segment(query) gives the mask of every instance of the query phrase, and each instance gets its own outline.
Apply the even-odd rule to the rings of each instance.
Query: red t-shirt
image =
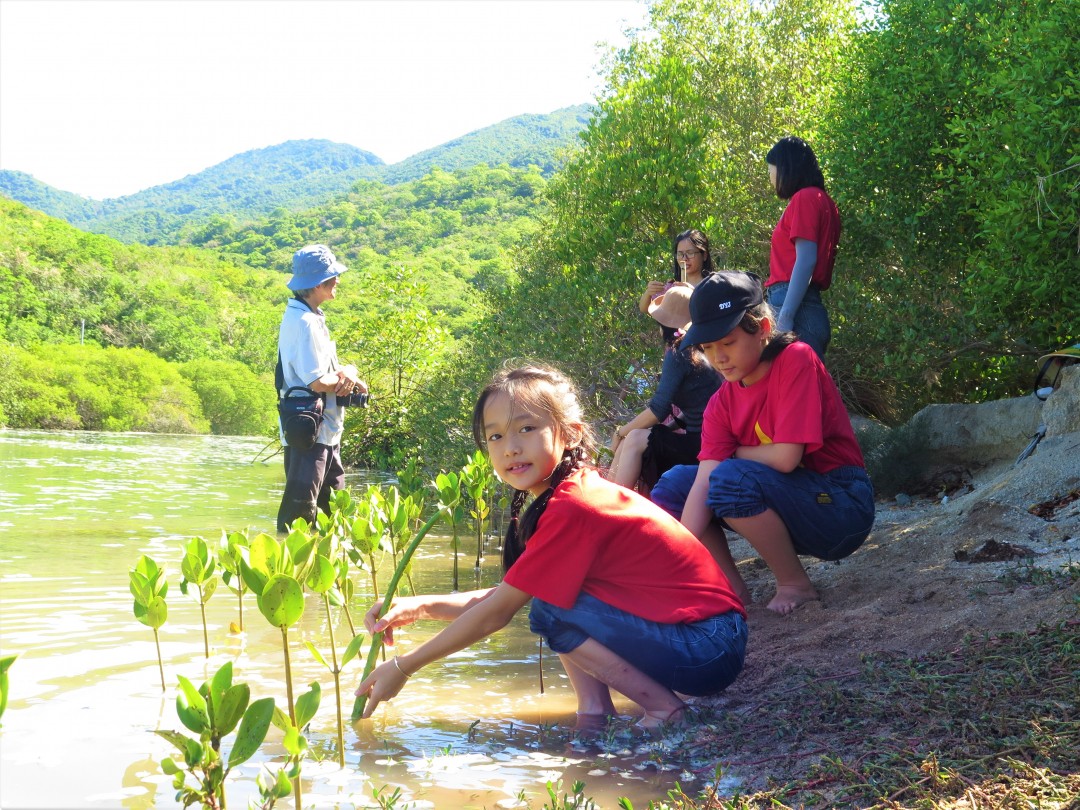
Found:
[[[505,582],[531,595],[563,608],[571,608],[582,591],[634,616],[662,623],[691,623],[734,610],[746,615],[743,607],[710,554],[691,532],[649,500],[600,476],[595,470],[583,470],[568,477],[556,488],[521,556],[504,576]]]
[[[824,291],[830,286],[838,241],[840,237],[841,227],[838,209],[835,203],[823,189],[809,186],[793,194],[772,235],[770,257],[770,272],[765,286],[790,280],[796,257],[795,239],[804,239],[817,243],[817,261],[810,281]]]
[[[796,342],[787,346],[773,361],[765,377],[749,386],[738,383],[722,385],[706,407],[703,420],[702,443],[699,460],[725,460],[732,457],[738,447],[782,443],[805,444],[802,465],[818,473],[825,473],[842,466],[865,466],[863,457],[837,387],[815,352],[806,343]]]

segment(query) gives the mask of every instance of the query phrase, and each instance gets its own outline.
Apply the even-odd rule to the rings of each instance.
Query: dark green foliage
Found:
[[[248,367],[237,361],[201,359],[182,364],[178,369],[199,396],[203,413],[209,422],[212,433],[222,435],[270,435],[276,433],[277,427],[274,409],[267,405],[273,401],[273,388],[272,371],[258,376]]]
[[[859,34],[837,79],[839,92],[822,141],[846,225],[842,246],[843,278],[834,295],[846,339],[864,350],[863,373],[877,372],[889,380],[906,412],[926,401],[982,400],[1012,394],[1028,383],[1035,355],[1075,340],[1080,324],[1080,307],[1076,294],[1080,166],[1080,88],[1075,67],[1080,61],[1080,18],[1073,3],[1048,0],[1002,4],[985,0],[886,0],[881,6],[882,20]]]

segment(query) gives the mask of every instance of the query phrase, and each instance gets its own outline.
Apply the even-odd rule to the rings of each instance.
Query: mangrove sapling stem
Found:
[[[325,609],[327,617],[332,667],[332,672],[334,680],[337,714],[337,742],[339,765],[342,769],[345,766],[343,724],[343,717],[340,684],[340,678],[341,670],[338,665],[329,596],[324,591],[323,596]]]
[[[431,517],[421,526],[416,535],[404,551],[384,594],[382,605],[379,612],[380,616],[385,615],[396,592],[400,579],[423,538],[439,518],[441,512],[437,509]],[[382,648],[382,632],[373,633],[372,641],[362,676],[362,680],[367,678],[374,669],[379,653]],[[367,700],[367,694],[357,696],[353,707],[351,719],[354,723],[363,713]]]
[[[204,636],[204,654],[206,659],[209,659],[209,652],[208,637],[207,622],[205,612],[205,608],[204,591],[201,583],[197,585],[199,592],[200,609]]]
[[[296,720],[291,672],[291,666],[288,642],[288,630],[287,625],[281,625],[285,667],[285,677],[287,692],[287,698],[290,722],[295,726]],[[295,808],[302,809],[301,798],[301,776],[297,774],[294,786]]]
[[[158,628],[153,628],[159,668],[159,672],[162,686],[162,691],[165,692],[166,688],[159,639]]]

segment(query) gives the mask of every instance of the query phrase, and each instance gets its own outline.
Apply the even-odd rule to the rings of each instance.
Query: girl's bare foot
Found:
[[[612,719],[616,717],[615,713],[587,713],[577,712],[576,717],[575,730],[579,731],[592,732],[604,731],[608,726]]]
[[[775,595],[766,607],[781,615],[788,615],[801,605],[807,602],[820,599],[819,595],[814,587],[778,585]]]
[[[654,730],[663,727],[676,727],[682,725],[685,721],[685,712],[686,706],[683,704],[669,711],[646,711],[643,717],[636,723],[637,727],[647,730]]]

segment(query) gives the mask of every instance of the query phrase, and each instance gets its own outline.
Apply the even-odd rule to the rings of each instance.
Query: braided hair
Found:
[[[514,407],[531,413],[548,414],[567,443],[562,458],[551,474],[548,487],[522,514],[529,492],[516,489],[511,502],[511,516],[503,546],[503,571],[507,571],[521,555],[554,491],[562,481],[578,470],[592,466],[591,460],[595,453],[595,439],[591,430],[584,421],[576,388],[566,376],[552,367],[540,364],[518,366],[508,365],[501,369],[481,393],[474,408],[472,424],[474,441],[481,450],[488,450],[484,426],[484,408],[492,396],[505,395],[514,403]]]

